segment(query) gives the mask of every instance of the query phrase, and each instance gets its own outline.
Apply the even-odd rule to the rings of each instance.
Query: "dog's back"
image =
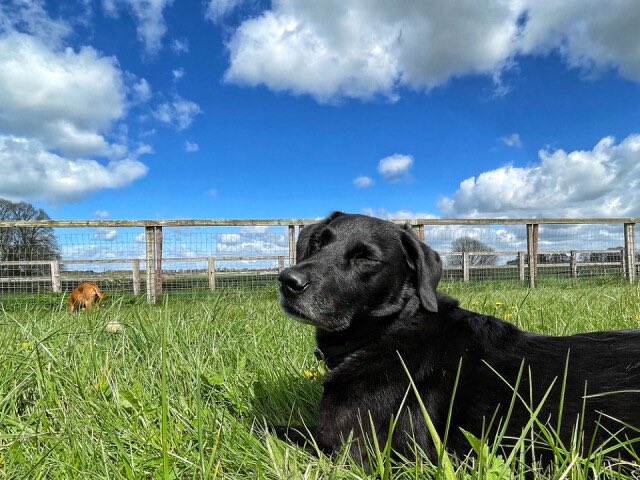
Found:
[[[83,282],[71,292],[68,301],[68,310],[71,312],[79,311],[83,308],[88,309],[92,307],[94,303],[98,304],[103,300],[107,298],[106,296],[96,284],[92,282]]]

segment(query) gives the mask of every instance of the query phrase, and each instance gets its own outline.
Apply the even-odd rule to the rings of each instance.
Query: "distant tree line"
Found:
[[[495,249],[481,241],[469,236],[463,236],[454,240],[451,245],[451,252],[467,253],[474,252],[494,252]],[[622,259],[621,251],[623,247],[614,247],[605,252],[580,253],[577,258],[577,261],[583,263],[619,263]],[[569,264],[571,260],[570,253],[538,253],[538,264]],[[498,260],[498,256],[487,253],[480,255],[470,253],[469,256],[469,264],[473,266],[492,266],[497,264]],[[462,255],[457,255],[449,258],[448,264],[452,266],[461,266],[463,261]],[[518,265],[518,257],[506,262],[507,265]],[[640,251],[636,251],[635,257],[637,262],[640,262]],[[528,263],[528,254],[525,253],[524,258],[525,263]]]
[[[582,263],[620,263],[622,259],[622,255],[621,253],[622,247],[613,247],[607,249],[607,252],[602,252],[582,253],[577,255],[577,262]],[[552,254],[538,253],[538,264],[569,264],[571,260],[570,254],[566,253],[550,253]],[[516,258],[507,262],[507,265],[517,265],[518,261],[517,256]],[[640,250],[635,253],[636,261],[640,261]],[[524,260],[526,264],[528,261],[528,254],[524,254]]]
[[[60,259],[60,248],[53,229],[49,227],[1,227],[0,232],[0,261],[45,260],[49,261]],[[26,202],[14,202],[0,198],[0,221],[37,220],[50,220],[49,216],[43,209],[39,209]],[[47,268],[43,266],[15,265],[1,265],[0,271],[3,275],[10,276],[23,275],[27,276],[42,275]]]

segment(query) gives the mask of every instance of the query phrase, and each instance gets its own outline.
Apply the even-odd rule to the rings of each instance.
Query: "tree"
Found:
[[[464,236],[456,239],[451,243],[451,252],[491,252],[495,251],[493,248],[480,241],[472,237]],[[469,258],[470,265],[484,265],[489,266],[497,264],[498,259],[498,255],[475,255],[471,254]],[[462,256],[453,256],[450,260],[450,265],[462,265]]]
[[[607,248],[608,252],[592,253],[584,255],[587,257],[584,261],[594,263],[620,263],[622,259],[622,255],[623,247],[616,247],[612,248]]]
[[[568,254],[562,253],[538,253],[538,264],[553,264],[570,263],[571,258]]]
[[[60,259],[60,250],[57,239],[52,228],[48,227],[0,227],[0,262],[7,261],[55,260]],[[0,221],[37,220],[50,220],[48,214],[42,209],[38,209],[29,203],[23,202],[16,203],[0,198]],[[45,269],[43,265],[6,265],[0,267],[0,272],[8,276],[23,275],[27,276],[43,274]]]

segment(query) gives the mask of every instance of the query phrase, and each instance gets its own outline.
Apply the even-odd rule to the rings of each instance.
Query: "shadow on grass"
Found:
[[[253,389],[252,414],[258,421],[263,421],[268,425],[314,425],[317,420],[320,399],[322,392],[321,378],[319,376],[313,379],[306,376],[302,372],[297,375],[293,372],[271,372],[254,382]]]

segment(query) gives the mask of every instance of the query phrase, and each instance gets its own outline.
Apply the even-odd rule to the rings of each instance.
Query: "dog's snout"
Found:
[[[306,289],[309,284],[309,276],[304,272],[294,268],[288,268],[279,273],[278,280],[284,288],[293,293],[299,293]]]

